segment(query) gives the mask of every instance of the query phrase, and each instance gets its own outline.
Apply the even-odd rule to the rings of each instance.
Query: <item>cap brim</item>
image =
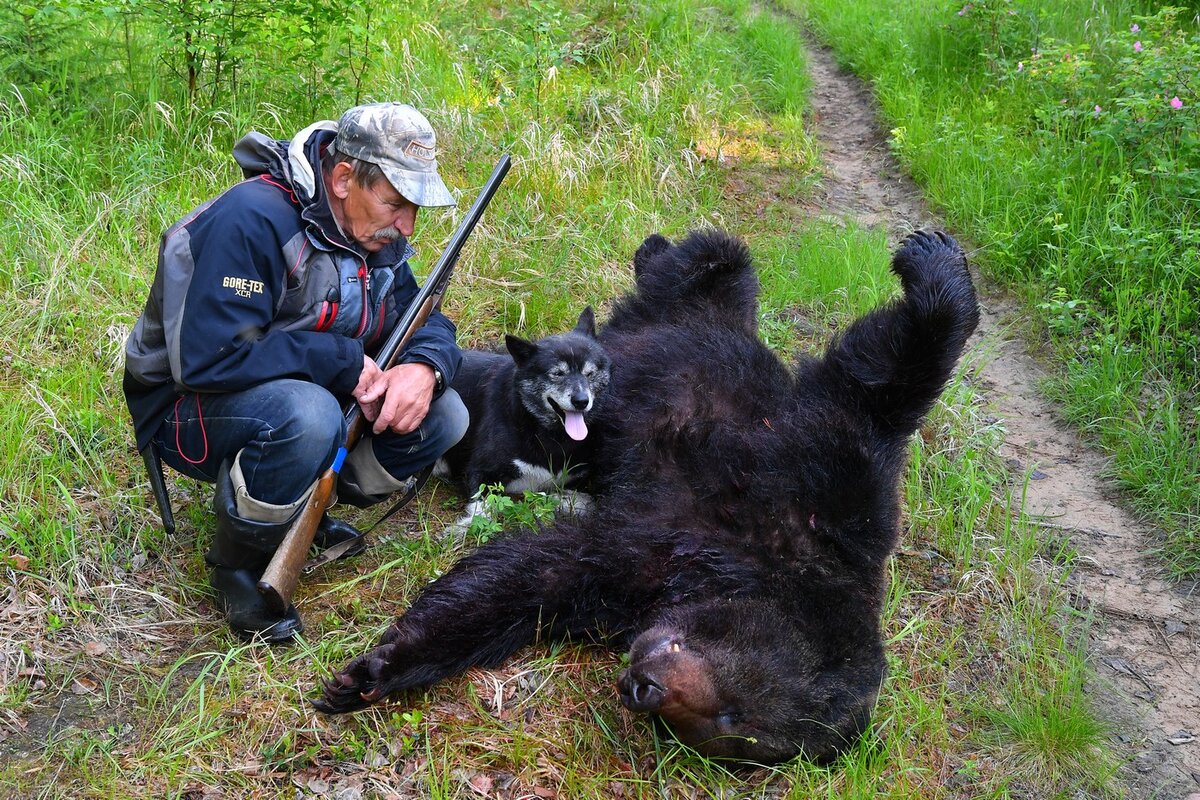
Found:
[[[394,188],[405,198],[421,207],[443,207],[456,205],[456,201],[444,182],[436,172],[415,172],[384,165],[380,165],[385,175]]]

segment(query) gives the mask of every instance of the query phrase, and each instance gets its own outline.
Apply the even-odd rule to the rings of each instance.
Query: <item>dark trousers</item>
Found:
[[[238,455],[248,494],[265,503],[284,505],[295,502],[330,465],[336,452],[345,442],[346,426],[339,402],[329,391],[310,382],[286,379],[269,382],[243,391],[220,394],[189,394],[181,397],[154,436],[163,461],[189,477],[214,483],[221,463]],[[387,431],[377,436],[368,433],[357,446],[372,446],[377,460],[392,477],[400,481],[428,466],[460,439],[468,426],[468,412],[457,394],[449,389],[431,405],[430,411],[416,431],[402,435]]]

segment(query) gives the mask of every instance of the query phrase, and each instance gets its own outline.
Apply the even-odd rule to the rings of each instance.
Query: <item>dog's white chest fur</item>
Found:
[[[556,475],[543,466],[528,463],[520,459],[513,459],[512,464],[518,471],[518,476],[505,484],[505,491],[512,494],[518,494],[527,490],[536,491],[551,489],[565,482],[566,475]]]

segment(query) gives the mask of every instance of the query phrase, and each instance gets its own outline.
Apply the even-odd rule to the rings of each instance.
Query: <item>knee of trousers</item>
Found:
[[[402,435],[389,432],[373,437],[374,451],[379,461],[394,477],[403,478],[412,475],[433,462],[463,438],[469,425],[469,413],[459,394],[449,387],[432,405],[416,431]]]
[[[337,450],[345,442],[346,421],[336,397],[322,387],[305,381],[283,380],[272,385],[278,388],[270,394],[272,409],[264,418],[269,424],[236,453],[247,491],[251,496],[273,503],[288,504],[330,465]]]
[[[447,388],[439,398],[431,404],[430,410],[419,429],[422,436],[422,449],[432,453],[431,463],[460,441],[467,431],[470,420],[469,412],[459,394],[453,388]]]
[[[340,474],[338,488],[339,499],[361,507],[381,502],[394,492],[407,488],[409,478],[431,464],[464,436],[469,422],[469,414],[459,395],[450,388],[432,404],[428,414],[416,431],[405,435],[386,434],[365,437],[348,456]]]
[[[321,470],[327,467],[332,454],[344,443],[346,434],[346,420],[337,398],[325,388],[307,381],[279,381],[285,386],[278,396],[280,415],[270,435],[270,440],[263,446],[306,456],[320,463]]]

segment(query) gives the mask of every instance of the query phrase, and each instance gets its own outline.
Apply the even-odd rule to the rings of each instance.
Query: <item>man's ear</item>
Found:
[[[335,164],[329,176],[329,191],[340,200],[344,200],[348,195],[350,191],[350,184],[354,182],[353,173],[353,167],[347,162],[342,161]]]

